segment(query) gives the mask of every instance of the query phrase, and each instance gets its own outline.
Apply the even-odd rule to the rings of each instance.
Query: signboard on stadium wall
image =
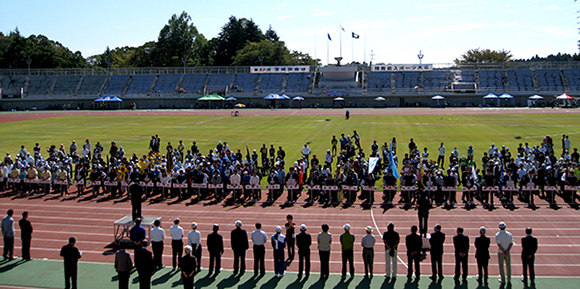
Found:
[[[371,68],[372,71],[423,71],[430,70],[434,69],[432,64],[388,64],[386,65],[373,65]]]
[[[250,68],[250,72],[253,73],[309,73],[310,71],[310,66],[253,66],[251,67]]]
[[[330,97],[347,97],[349,96],[349,92],[347,91],[327,91],[323,92],[324,95]]]

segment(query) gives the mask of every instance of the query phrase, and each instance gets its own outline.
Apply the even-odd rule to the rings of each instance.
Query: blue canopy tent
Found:
[[[483,106],[486,106],[486,100],[498,100],[499,103],[499,97],[496,95],[492,93],[489,94],[483,97]]]
[[[277,108],[276,103],[276,101],[281,100],[286,100],[290,101],[289,104],[290,106],[291,104],[291,98],[286,95],[282,94],[283,95],[277,94],[270,94],[263,98],[263,100],[270,100],[271,104],[270,107],[273,108]]]
[[[101,96],[93,101],[94,105],[93,108],[107,109],[111,109],[110,103],[118,103],[117,109],[121,109],[121,102],[123,102],[124,101],[116,96]],[[98,108],[97,105],[101,105]]]
[[[501,105],[501,101],[504,100],[505,100],[506,104],[508,102],[511,102],[511,106],[515,106],[515,101],[513,96],[509,94],[505,93],[499,96],[500,107]],[[507,107],[507,104],[506,105]]]

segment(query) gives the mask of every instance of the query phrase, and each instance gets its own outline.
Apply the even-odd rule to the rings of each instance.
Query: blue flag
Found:
[[[390,162],[389,167],[389,171],[390,169],[393,173],[393,176],[398,179],[399,177],[399,175],[397,165],[394,160],[393,154],[392,147],[390,148],[389,157]]]
[[[331,37],[329,33],[327,33],[328,38],[331,42],[332,41]]]

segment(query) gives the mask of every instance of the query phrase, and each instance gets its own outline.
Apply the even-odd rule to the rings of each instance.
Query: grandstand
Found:
[[[332,106],[333,90],[354,99],[352,105],[377,105],[371,101],[379,95],[387,98],[385,106],[414,105],[429,105],[431,95],[454,96],[445,100],[453,105],[481,105],[481,96],[491,93],[498,94],[509,93],[515,96],[514,105],[527,105],[527,97],[533,94],[551,96],[566,93],[573,95],[580,94],[580,63],[514,63],[452,66],[413,70],[401,69],[389,69],[371,70],[367,67],[345,67],[349,72],[348,79],[334,79],[336,67],[310,67],[309,72],[302,72],[287,70],[273,70],[268,73],[251,71],[250,67],[203,67],[173,68],[124,68],[104,70],[100,69],[38,69],[29,71],[14,69],[0,70],[0,89],[3,99],[20,97],[59,103],[72,99],[90,104],[91,100],[103,95],[113,95],[130,98],[145,106],[173,105],[172,98],[180,105],[187,103],[191,106],[192,101],[205,94],[212,93],[241,97],[247,105],[262,105],[262,98],[269,93],[281,93],[301,95],[305,97],[304,106],[317,104]],[[155,102],[152,98],[165,98],[164,102]],[[176,100],[185,98],[190,100]]]

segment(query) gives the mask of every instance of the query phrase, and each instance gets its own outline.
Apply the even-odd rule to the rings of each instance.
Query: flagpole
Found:
[[[317,47],[316,36],[316,32],[314,35],[314,42],[315,46],[314,49],[315,47],[314,54],[314,60],[316,60],[317,52]]]
[[[329,41],[330,41],[329,37],[327,37],[327,65],[329,65]]]
[[[339,22],[339,32],[340,48],[340,56],[342,59],[342,30],[341,32],[342,28],[342,26]]]
[[[352,60],[350,61],[354,63],[354,36],[353,38],[351,34],[351,58]]]
[[[366,65],[366,31],[363,31],[363,44],[364,42],[363,47],[363,59],[365,60],[363,60]]]

